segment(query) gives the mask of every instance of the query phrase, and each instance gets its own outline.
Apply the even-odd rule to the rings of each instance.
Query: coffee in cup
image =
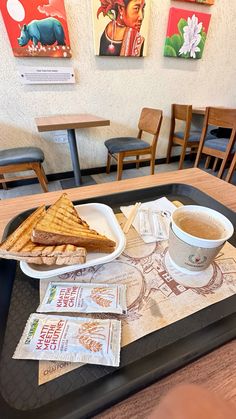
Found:
[[[202,239],[213,240],[218,240],[224,237],[226,232],[224,226],[220,221],[213,218],[210,214],[206,214],[202,213],[202,214],[191,212],[181,212],[175,216],[175,222],[178,227],[185,232],[191,235]]]

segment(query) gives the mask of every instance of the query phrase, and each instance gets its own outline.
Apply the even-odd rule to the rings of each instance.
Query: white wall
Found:
[[[235,27],[236,15],[236,7],[235,0],[215,0],[215,6],[210,7],[168,0],[152,0],[148,55],[146,58],[96,57],[93,50],[92,19],[91,0],[65,0],[73,55],[73,60],[33,58],[14,58],[2,19],[0,19],[0,43],[1,47],[0,74],[1,105],[0,110],[0,148],[33,145],[41,147],[44,151],[46,156],[45,168],[47,173],[59,172],[71,170],[70,156],[67,144],[52,144],[52,133],[37,133],[34,117],[55,114],[89,112],[111,119],[111,126],[76,131],[82,169],[105,165],[106,151],[103,144],[105,139],[125,134],[132,135],[136,133],[136,126],[140,110],[144,106],[161,108],[164,112],[164,119],[157,151],[157,157],[165,156],[167,144],[171,103],[188,103],[197,106],[216,105],[236,107],[235,75],[236,65],[235,57],[236,41]],[[202,59],[195,61],[163,57],[163,47],[166,31],[169,6],[182,7],[188,9],[212,13],[208,35]],[[16,69],[20,65],[74,66],[78,84],[67,86],[22,86]]]

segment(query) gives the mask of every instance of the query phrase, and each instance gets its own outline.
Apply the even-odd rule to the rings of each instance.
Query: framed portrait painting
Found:
[[[1,0],[1,11],[13,52],[16,57],[42,57],[65,58],[71,58],[71,52],[70,44],[64,0]]]
[[[93,19],[94,39],[95,54],[99,56],[114,56],[137,57],[142,57],[147,55],[148,30],[149,24],[150,4],[151,0],[92,0]]]
[[[207,13],[204,13],[171,7],[170,9],[165,43],[164,52],[164,56],[189,59],[200,59],[202,56],[205,44],[210,21],[211,15]]]

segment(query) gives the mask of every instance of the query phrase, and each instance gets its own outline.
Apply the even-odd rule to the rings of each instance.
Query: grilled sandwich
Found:
[[[94,252],[112,253],[115,249],[116,243],[112,240],[90,228],[86,221],[82,220],[78,214],[72,203],[66,194],[63,194],[46,212],[37,222],[33,229],[31,239],[34,243],[46,245],[52,245],[69,244],[77,246],[85,247],[87,251]]]
[[[0,246],[0,257],[8,259],[22,260],[30,263],[52,265],[54,264],[59,265],[66,265],[83,264],[86,260],[86,250],[83,248],[68,244],[64,244],[59,246],[51,246],[37,245],[31,241],[32,230],[34,226],[39,220],[43,216],[46,214],[45,205],[37,209],[3,242]]]

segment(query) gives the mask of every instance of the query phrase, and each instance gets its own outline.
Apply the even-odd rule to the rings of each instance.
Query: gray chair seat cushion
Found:
[[[34,162],[43,162],[44,160],[44,155],[43,151],[39,148],[35,147],[20,147],[18,148],[9,149],[1,151],[0,152],[0,166],[4,166],[8,165],[25,163]]]
[[[190,135],[188,141],[192,142],[196,141],[200,141],[201,135],[202,130],[192,129],[190,131]],[[216,129],[218,127],[211,125],[209,125],[207,131],[206,139],[215,139],[215,135],[210,133],[212,129]],[[184,132],[178,132],[174,133],[174,136],[179,137],[177,138],[183,139],[184,137]]]
[[[227,138],[219,138],[215,137],[215,139],[207,140],[204,143],[204,147],[206,147],[214,149],[225,152],[229,142],[229,139]],[[231,152],[235,152],[236,150],[236,145],[235,143]]]
[[[139,149],[145,149],[150,147],[149,143],[146,142],[142,140],[138,139],[134,137],[119,137],[117,138],[113,138],[105,141],[105,145],[107,148],[110,154],[113,154],[127,151],[131,151]]]
[[[200,141],[201,133],[201,131],[190,131],[190,134],[188,140],[189,142]],[[184,138],[184,132],[175,132],[174,135],[176,137],[182,139]]]
[[[195,131],[190,131],[190,135],[188,141],[191,142],[200,141],[201,135],[201,131],[197,131],[197,130]],[[178,138],[183,139],[184,137],[184,132],[177,132],[173,134]],[[209,140],[217,138],[208,131],[207,136],[206,134],[206,139]]]

